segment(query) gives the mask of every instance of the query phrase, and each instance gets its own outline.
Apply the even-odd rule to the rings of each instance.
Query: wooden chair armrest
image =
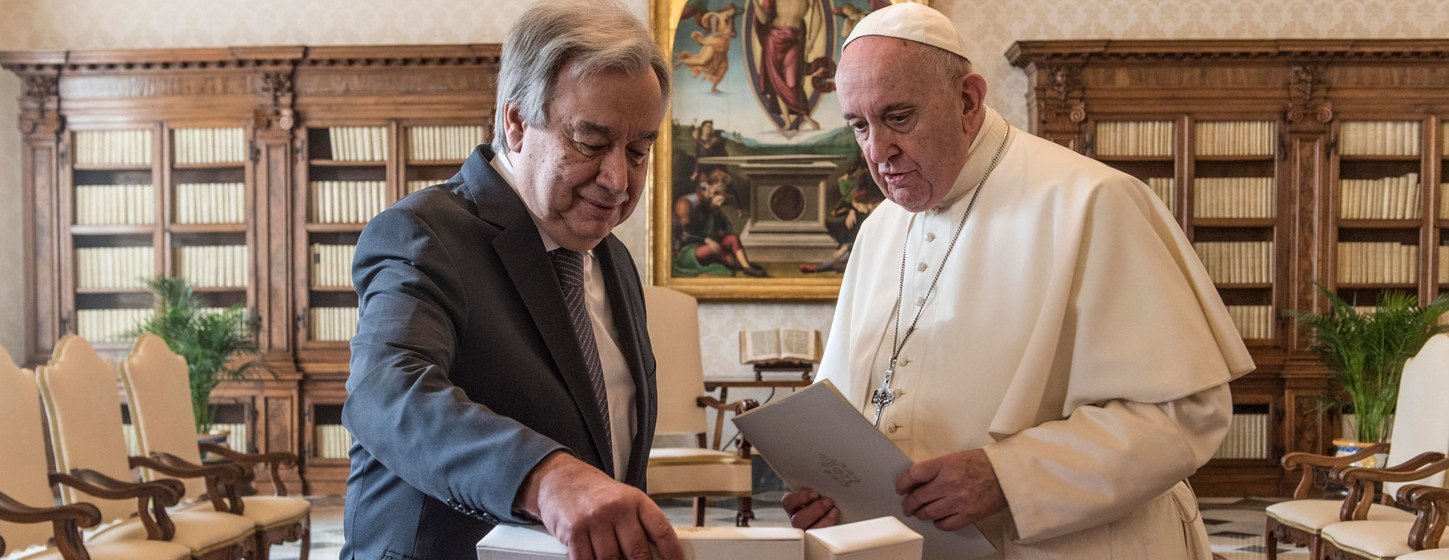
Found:
[[[267,464],[276,496],[288,496],[288,491],[280,475],[280,469],[285,466],[295,468],[300,462],[297,455],[285,452],[257,453],[243,453],[218,444],[210,443],[200,443],[200,450],[215,454],[244,467],[245,471],[244,483],[250,483],[255,477],[252,471],[253,466],[259,464]]]
[[[0,493],[0,519],[12,523],[37,523],[51,521],[69,521],[77,524],[82,527],[90,527],[99,523],[101,515],[96,506],[86,503],[44,507],[35,507],[18,502],[4,493]]]
[[[133,456],[129,458],[131,468],[148,468],[167,476],[179,478],[204,478],[207,490],[207,496],[216,511],[242,514],[244,506],[237,492],[237,482],[243,479],[247,470],[239,464],[229,463],[202,466],[191,463],[171,454],[158,452],[149,457]]]
[[[1316,470],[1328,471],[1336,467],[1344,467],[1361,460],[1387,450],[1388,444],[1378,443],[1363,449],[1351,455],[1340,457],[1335,457],[1302,452],[1294,452],[1285,454],[1280,461],[1284,469],[1290,472],[1299,468],[1303,468],[1303,474],[1293,496],[1294,499],[1307,499]]]
[[[1400,489],[1397,496],[1401,504],[1408,506],[1416,511],[1416,517],[1409,534],[1408,543],[1414,550],[1437,548],[1449,521],[1446,517],[1446,512],[1449,512],[1449,489],[1441,487],[1425,485],[1406,485]]]
[[[97,507],[88,503],[80,503],[56,506],[36,507],[23,504],[0,492],[0,520],[16,523],[37,523],[49,521],[53,524],[53,537],[55,545],[64,558],[87,558],[84,548],[81,527],[92,527],[101,521],[101,514]],[[0,555],[4,555],[6,547],[3,538],[0,538]]]
[[[107,499],[137,498],[137,513],[147,531],[147,540],[172,540],[176,529],[165,508],[176,504],[184,493],[184,485],[174,480],[161,480],[138,483],[118,480],[89,469],[75,469],[70,474],[50,473],[50,483],[69,486],[88,494]]]
[[[1349,490],[1339,515],[1342,521],[1359,520],[1365,519],[1375,497],[1375,482],[1409,482],[1420,480],[1449,468],[1449,459],[1440,459],[1413,470],[1395,470],[1354,467],[1348,467],[1335,471],[1334,476]]]
[[[185,487],[178,481],[170,480],[161,480],[145,482],[121,481],[89,469],[76,469],[69,474],[61,473],[50,473],[50,482],[71,487],[90,495],[106,499],[150,498],[165,506],[172,506],[178,503]]]
[[[1379,470],[1397,472],[1414,471],[1434,462],[1445,458],[1445,454],[1438,452],[1424,452],[1397,465],[1387,466]]]
[[[727,403],[711,396],[699,396],[696,401],[698,406],[715,410],[739,412],[739,407],[748,402],[755,402],[751,399],[743,399]]]

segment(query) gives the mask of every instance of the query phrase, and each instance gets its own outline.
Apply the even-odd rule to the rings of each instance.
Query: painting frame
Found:
[[[672,95],[654,148],[648,182],[648,214],[646,221],[649,260],[647,266],[649,283],[682,291],[703,300],[724,301],[831,301],[837,298],[843,277],[841,273],[817,276],[768,277],[760,278],[740,275],[683,277],[674,275],[676,248],[674,219],[676,142],[675,133],[675,99]],[[675,66],[675,33],[685,6],[691,0],[649,0],[649,21],[656,43],[670,62],[671,72]],[[893,3],[911,1],[929,5],[929,0],[889,0]],[[821,0],[828,6],[835,6],[835,0]],[[752,0],[738,0],[744,6]],[[738,17],[742,20],[750,16],[746,13]],[[690,253],[684,253],[686,259],[691,258]]]

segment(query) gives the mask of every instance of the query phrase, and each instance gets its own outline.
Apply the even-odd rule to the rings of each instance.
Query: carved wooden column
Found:
[[[265,360],[278,376],[264,383],[264,389],[256,404],[258,433],[257,444],[267,450],[301,453],[300,391],[301,375],[295,363],[295,342],[292,315],[294,269],[292,198],[294,184],[292,143],[296,118],[293,107],[293,64],[289,61],[286,65],[267,68],[256,79],[257,92],[265,102],[253,111],[253,142],[250,156],[254,167],[256,224],[259,238],[256,248],[258,306],[265,306],[260,335]],[[281,471],[283,479],[293,492],[303,490],[299,468]],[[259,473],[259,480],[270,477]]]
[[[1288,198],[1283,208],[1293,212],[1289,229],[1293,236],[1288,257],[1292,282],[1288,283],[1290,309],[1324,312],[1328,303],[1318,293],[1313,281],[1326,282],[1333,273],[1333,248],[1327,245],[1333,220],[1330,198],[1329,139],[1334,114],[1332,101],[1327,98],[1328,87],[1323,78],[1323,66],[1314,64],[1293,64],[1290,72],[1289,99],[1286,112],[1285,155],[1287,159]],[[1323,411],[1320,396],[1328,389],[1328,372],[1309,348],[1310,340],[1292,321],[1288,341],[1288,355],[1284,373],[1284,407],[1286,418],[1282,429],[1287,451],[1327,452],[1332,435],[1330,421],[1334,416]]]
[[[60,223],[59,203],[65,155],[61,136],[64,129],[64,119],[59,113],[59,66],[37,64],[5,66],[23,79],[23,93],[20,99],[19,129],[22,135],[22,194],[25,211],[23,228],[25,259],[32,272],[25,290],[25,330],[27,339],[24,361],[31,364],[42,363],[50,358],[49,351],[63,334],[73,329],[73,317],[62,315],[59,272],[61,259],[60,237],[65,224]]]
[[[1033,133],[1080,152],[1084,149],[1084,125],[1087,115],[1084,99],[1085,89],[1081,79],[1081,66],[1077,64],[1037,65],[1028,66],[1027,72],[1032,86],[1028,91],[1028,105],[1032,124],[1038,127]]]

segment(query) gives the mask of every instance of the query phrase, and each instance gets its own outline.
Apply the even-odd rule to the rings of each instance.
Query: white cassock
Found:
[[[880,385],[891,352],[893,308],[905,246],[902,336],[918,309],[924,308],[916,330],[900,355],[894,380],[898,401],[885,409],[880,430],[915,461],[982,447],[990,459],[1009,504],[1008,510],[977,524],[1007,559],[1144,559],[1211,558],[1194,496],[1183,481],[1210,458],[1226,434],[1232,411],[1227,382],[1253,369],[1253,363],[1199,259],[1164,205],[1137,179],[1015,128],[988,107],[985,122],[951,194],[938,208],[913,215],[887,200],[864,223],[850,259],[820,371],[870,418],[870,392]],[[1011,136],[949,258],[943,258],[973,190],[1007,133]],[[939,266],[945,267],[930,300],[923,300]]]

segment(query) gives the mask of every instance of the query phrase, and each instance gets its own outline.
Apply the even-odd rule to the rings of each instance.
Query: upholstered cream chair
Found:
[[[1449,409],[1442,400],[1449,390],[1449,335],[1442,334],[1432,337],[1404,367],[1392,431],[1393,446],[1377,445],[1351,456],[1335,458],[1301,453],[1291,453],[1282,458],[1285,469],[1303,468],[1304,473],[1292,500],[1268,506],[1265,546],[1269,560],[1276,559],[1276,545],[1279,540],[1308,546],[1310,559],[1320,558],[1322,545],[1320,534],[1325,527],[1347,520],[1360,520],[1389,523],[1411,523],[1415,515],[1386,503],[1373,503],[1372,493],[1352,495],[1343,500],[1307,499],[1316,469],[1340,476],[1351,463],[1388,448],[1388,467],[1371,471],[1383,475],[1398,473],[1403,480],[1387,483],[1383,497],[1391,496],[1400,484],[1425,476],[1442,487],[1443,474],[1423,473],[1425,467],[1443,458],[1449,450]]]
[[[29,560],[72,560],[81,558],[127,560],[179,560],[190,558],[190,550],[177,544],[158,540],[141,540],[88,544],[83,543],[80,528],[97,525],[102,517],[96,506],[86,503],[55,506],[52,491],[53,477],[47,471],[40,401],[33,374],[14,365],[9,355],[0,347],[0,411],[0,441],[4,441],[4,452],[0,454],[0,526],[0,557],[11,551],[11,558]],[[161,484],[131,485],[132,497],[148,502],[159,497],[162,504],[175,502],[175,495]]]
[[[737,454],[706,447],[705,436],[707,423],[705,407],[741,411],[753,405],[753,401],[726,403],[705,395],[701,357],[697,305],[693,297],[667,288],[644,286],[649,335],[656,361],[656,381],[658,392],[658,409],[656,433],[660,435],[692,435],[696,441],[695,447],[657,447],[651,450],[647,472],[648,494],[656,498],[695,497],[695,525],[703,526],[705,508],[710,497],[736,497],[740,502],[735,524],[746,527],[753,516],[751,505],[752,483],[748,444],[742,441]]]
[[[171,351],[164,340],[153,334],[143,334],[135,341],[131,354],[119,364],[120,377],[125,390],[142,455],[169,454],[196,465],[202,461],[197,442],[197,431],[192,410],[187,361],[183,357]],[[251,455],[208,446],[208,449],[246,466],[249,472],[255,463],[269,463],[278,496],[247,496],[242,498],[241,514],[256,523],[258,556],[265,559],[272,544],[301,540],[300,560],[308,560],[310,550],[310,503],[305,499],[286,496],[286,488],[280,478],[278,468],[284,464],[296,465],[297,457],[287,454]],[[213,502],[199,498],[207,491],[203,481],[193,478],[182,480],[187,489],[182,503],[185,510],[214,510]],[[159,477],[152,469],[143,469],[143,475],[148,481]]]
[[[61,472],[88,469],[114,479],[130,480],[132,468],[149,467],[173,476],[205,476],[209,489],[232,488],[241,475],[240,469],[229,466],[198,467],[171,460],[157,460],[127,456],[121,416],[118,383],[114,366],[99,356],[88,342],[74,335],[67,335],[58,342],[50,363],[38,368],[36,375],[48,421],[57,470]],[[169,540],[188,548],[196,560],[230,560],[256,557],[254,522],[243,516],[224,512],[232,507],[221,500],[218,492],[212,492],[213,500],[219,503],[218,511],[180,511],[169,514],[175,529]],[[141,523],[123,522],[95,533],[88,539],[93,542],[137,540],[149,535]],[[106,499],[93,501],[105,520],[125,519],[134,508],[134,502]],[[75,503],[81,500],[73,489],[66,487],[61,491],[64,503]],[[173,480],[178,496],[181,492],[180,484]]]

